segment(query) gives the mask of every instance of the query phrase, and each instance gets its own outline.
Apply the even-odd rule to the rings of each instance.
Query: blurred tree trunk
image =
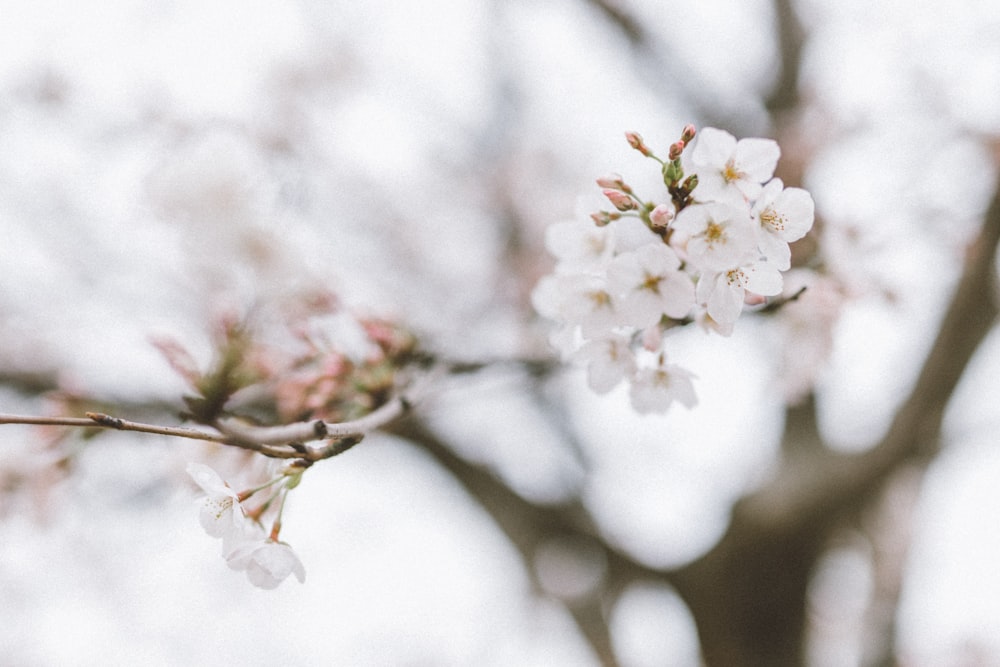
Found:
[[[785,460],[772,481],[736,505],[728,532],[708,554],[673,574],[672,581],[696,618],[705,661],[711,666],[802,665],[807,631],[807,592],[816,566],[838,528],[848,521],[856,522],[895,474],[915,464],[922,468],[939,452],[941,423],[948,402],[976,349],[992,328],[998,313],[995,261],[1000,231],[1000,187],[998,183],[978,239],[971,247],[962,276],[912,392],[899,409],[885,437],[870,450],[857,454],[837,454],[821,444],[812,403],[788,411],[784,446]]]

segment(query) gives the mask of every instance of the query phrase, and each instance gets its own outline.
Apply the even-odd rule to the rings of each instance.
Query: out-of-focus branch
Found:
[[[785,422],[782,436],[781,447],[783,455],[790,458],[801,456],[810,456],[825,450],[826,446],[819,431],[816,413],[816,402],[815,395],[811,393],[798,404],[787,407],[785,411]]]
[[[683,70],[684,59],[681,55],[667,52],[669,41],[665,37],[651,33],[643,23],[618,2],[614,0],[585,0],[588,4],[595,8],[607,22],[625,36],[637,57],[636,62],[651,80],[648,88],[671,100],[683,99],[702,124],[726,128],[739,134],[751,134],[760,129],[748,116],[745,105],[742,113],[732,104],[721,100],[719,95],[713,95],[702,82]]]
[[[778,77],[772,90],[765,101],[765,106],[774,119],[784,112],[797,109],[800,101],[799,88],[799,75],[802,51],[805,35],[794,9],[792,0],[774,0],[773,5],[775,17],[779,57]]]
[[[842,521],[857,517],[858,511],[870,505],[894,474],[909,465],[923,465],[939,451],[939,436],[944,410],[974,352],[993,325],[999,312],[994,265],[1000,233],[1000,183],[977,240],[971,248],[961,278],[918,379],[881,442],[862,454],[841,454],[813,445],[789,452],[772,481],[735,505],[728,531],[710,552],[674,573],[675,586],[696,617],[706,662],[719,665],[800,664],[806,599],[813,565]],[[801,413],[791,412],[789,425],[811,440],[816,440],[814,416],[809,409]]]
[[[645,29],[640,22],[615,3],[607,0],[589,0],[591,4],[599,10],[611,23],[619,28],[633,46],[646,48],[647,44],[647,37]]]
[[[504,532],[519,552],[528,572],[534,573],[534,561],[539,549],[550,540],[564,538],[577,543],[586,543],[598,550],[605,563],[605,574],[596,590],[581,598],[563,601],[602,664],[610,666],[619,664],[612,648],[607,613],[620,593],[631,583],[641,581],[669,582],[669,572],[649,567],[634,560],[607,542],[600,534],[582,503],[577,499],[554,505],[540,505],[524,499],[491,473],[461,458],[421,421],[415,415],[391,424],[388,431],[420,447],[434,457],[441,466],[455,477]]]
[[[804,468],[790,466],[765,488],[738,507],[736,515],[762,529],[777,530],[783,526],[810,521],[834,507],[851,506],[863,501],[876,491],[890,472],[911,460],[931,457],[938,451],[940,426],[946,406],[974,352],[990,330],[1000,312],[994,268],[997,246],[1000,241],[1000,186],[998,182],[997,191],[986,214],[980,234],[970,249],[964,271],[918,379],[909,396],[898,411],[886,436],[872,449],[861,454],[848,456],[830,453],[821,460],[817,456]]]
[[[902,591],[915,513],[926,467],[920,464],[905,467],[896,472],[888,482],[878,500],[866,509],[859,524],[871,547],[872,555],[873,584],[870,602],[863,621],[867,629],[863,663],[874,667],[890,667],[897,664],[895,656],[899,603]]]

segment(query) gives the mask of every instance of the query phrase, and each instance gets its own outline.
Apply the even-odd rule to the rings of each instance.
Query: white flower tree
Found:
[[[91,509],[86,494],[138,487],[145,500],[161,587],[120,585],[115,600],[152,598],[144,613],[183,598],[182,552],[162,489],[182,493],[189,526],[219,540],[220,594],[207,617],[226,615],[251,628],[241,642],[272,640],[269,653],[232,653],[233,661],[395,664],[405,659],[440,664],[663,664],[749,665],[943,663],[925,647],[905,597],[920,594],[907,559],[923,475],[996,415],[995,404],[963,417],[989,391],[973,355],[995,348],[1000,200],[994,152],[1000,121],[973,90],[998,90],[995,72],[944,62],[962,42],[978,62],[990,62],[995,9],[926,24],[860,3],[734,3],[714,15],[712,3],[419,3],[420,9],[302,1],[261,8],[177,3],[155,20],[142,2],[109,9],[120,20],[62,19],[21,6],[0,40],[20,56],[0,66],[0,276],[1,508],[10,525],[34,517],[28,535],[65,511],[96,526],[80,553],[108,560],[109,580],[152,582],[151,568],[129,577],[130,556],[101,551],[97,525],[118,520]],[[18,601],[6,625],[33,640],[10,642],[14,662],[90,664],[107,656],[83,653],[100,614],[79,614],[82,639],[61,654],[54,648],[74,624],[34,624],[43,605]],[[129,656],[156,646],[162,663],[205,661],[178,617]],[[3,580],[27,587],[60,569],[9,538]],[[452,539],[468,561],[447,561],[428,592],[418,593],[422,564]],[[922,63],[849,55],[896,40],[884,53],[944,53]],[[365,461],[413,474],[413,484],[376,484]],[[938,652],[978,641],[988,663],[1000,650],[969,629]],[[853,599],[843,576],[845,557],[867,586]],[[434,524],[487,526],[472,538]],[[874,80],[878,96],[856,90],[862,72]],[[500,623],[503,595],[519,630]],[[348,598],[365,613],[331,606]],[[593,193],[568,220],[574,199]]]

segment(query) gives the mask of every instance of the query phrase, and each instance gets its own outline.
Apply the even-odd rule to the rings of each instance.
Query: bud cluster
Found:
[[[781,151],[775,141],[753,138],[738,141],[726,131],[706,127],[699,133],[689,124],[669,149],[667,161],[659,159],[636,132],[625,133],[630,146],[659,164],[666,192],[660,201],[643,199],[616,173],[596,180],[615,210],[592,213],[593,225],[575,221],[552,224],[546,232],[546,246],[558,260],[553,273],[542,278],[532,295],[536,311],[561,325],[552,340],[565,356],[587,363],[589,385],[603,394],[626,379],[634,408],[640,412],[665,412],[675,400],[690,407],[696,403],[690,371],[666,362],[665,335],[670,328],[695,322],[721,335],[730,335],[745,304],[759,305],[782,291],[782,272],[790,268],[790,243],[804,236],[813,225],[814,207],[810,194],[798,188],[786,188],[773,174]]]
[[[185,379],[195,394],[184,397],[189,420],[211,426],[223,417],[242,416],[271,423],[287,423],[320,419],[333,422],[356,419],[387,402],[397,387],[399,371],[419,358],[416,336],[400,325],[389,320],[356,316],[344,311],[335,300],[291,300],[277,327],[266,333],[278,338],[278,344],[269,344],[260,327],[228,315],[217,325],[214,338],[215,358],[209,369],[202,371],[192,355],[176,341],[161,338],[153,341],[175,371]]]

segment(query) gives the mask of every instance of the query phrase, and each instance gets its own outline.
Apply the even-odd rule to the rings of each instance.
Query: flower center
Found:
[[[726,282],[732,287],[741,287],[745,289],[748,283],[748,278],[745,272],[742,269],[739,268],[728,271],[726,274]]]
[[[663,276],[655,275],[649,273],[645,273],[645,278],[639,287],[642,289],[651,291],[659,295],[659,283],[663,280]]]
[[[707,244],[711,246],[717,243],[725,243],[725,228],[713,221],[708,224],[704,233],[704,237]]]
[[[745,172],[741,171],[736,165],[733,159],[730,159],[726,164],[722,172],[723,177],[726,182],[729,183],[740,180],[745,176]]]
[[[786,216],[783,215],[769,207],[760,214],[760,221],[762,225],[772,231],[784,231],[787,220]]]
[[[590,299],[594,306],[595,310],[605,307],[611,307],[611,297],[606,291],[600,290],[596,290],[594,291],[588,292],[586,296]]]

